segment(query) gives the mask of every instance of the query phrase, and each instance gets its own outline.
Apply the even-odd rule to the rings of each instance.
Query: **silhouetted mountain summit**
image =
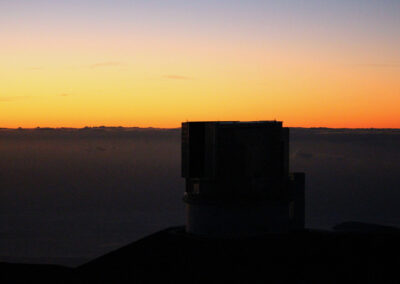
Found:
[[[165,283],[187,282],[192,283],[337,283],[351,281],[367,283],[381,283],[390,278],[387,283],[395,283],[390,280],[398,279],[396,269],[398,262],[400,233],[394,232],[389,234],[377,233],[349,233],[306,230],[287,233],[274,233],[259,237],[235,239],[203,238],[184,233],[184,228],[171,228],[152,235],[90,262],[78,268],[79,273],[87,282],[96,278],[96,282],[133,283],[152,283],[161,280]]]
[[[256,237],[240,238],[210,238],[200,237],[185,233],[184,227],[174,227],[155,233],[91,261],[75,269],[47,266],[48,270],[36,270],[36,273],[27,273],[26,265],[14,265],[14,274],[8,274],[9,264],[0,265],[4,283],[28,283],[36,279],[44,283],[161,283],[333,283],[351,282],[356,283],[398,283],[399,277],[397,272],[400,252],[400,235],[399,230],[362,232],[304,230],[285,233],[271,233]],[[363,224],[363,226],[380,227],[379,225]],[[336,226],[341,228],[346,223]],[[27,281],[22,281],[21,274]],[[21,273],[16,272],[18,267]]]

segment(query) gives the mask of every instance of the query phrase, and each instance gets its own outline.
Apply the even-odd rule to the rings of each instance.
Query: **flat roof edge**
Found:
[[[284,123],[282,121],[272,120],[261,120],[259,121],[190,121],[182,122],[182,124],[187,123],[205,123],[226,124],[280,124]]]

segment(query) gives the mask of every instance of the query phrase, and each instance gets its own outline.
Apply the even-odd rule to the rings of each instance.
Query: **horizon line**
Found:
[[[156,127],[150,126],[146,127],[134,126],[127,126],[100,125],[96,126],[71,127],[66,126],[56,127],[43,126],[31,127],[1,127],[0,125],[0,130],[68,130],[66,129],[73,130],[80,130],[101,129],[144,129],[151,130],[149,129],[156,130],[177,130],[182,128],[180,127]],[[397,127],[382,127],[384,128],[376,127],[335,127],[315,126],[311,127],[301,126],[284,126],[288,128],[309,129],[321,129],[344,130],[400,130],[400,127],[396,128]]]

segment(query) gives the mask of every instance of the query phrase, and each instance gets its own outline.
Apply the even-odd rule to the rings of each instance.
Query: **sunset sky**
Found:
[[[328,0],[324,1],[210,0],[158,0],[129,1],[125,0],[80,0],[58,1],[0,0],[0,127],[38,127],[128,126],[179,127],[183,120],[283,120],[285,126],[324,127],[355,127],[400,128],[400,0]]]

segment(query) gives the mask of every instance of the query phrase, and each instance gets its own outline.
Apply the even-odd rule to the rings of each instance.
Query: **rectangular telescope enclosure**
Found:
[[[304,174],[289,174],[289,129],[282,127],[282,121],[268,121],[242,122],[230,121],[228,122],[188,122],[182,123],[182,175],[186,180],[186,187],[184,199],[187,204],[188,214],[187,231],[200,234],[223,235],[243,235],[247,232],[258,233],[253,230],[270,231],[279,231],[304,227]],[[232,224],[225,222],[231,218]],[[219,225],[218,216],[222,217]],[[254,222],[254,228],[250,227]]]

